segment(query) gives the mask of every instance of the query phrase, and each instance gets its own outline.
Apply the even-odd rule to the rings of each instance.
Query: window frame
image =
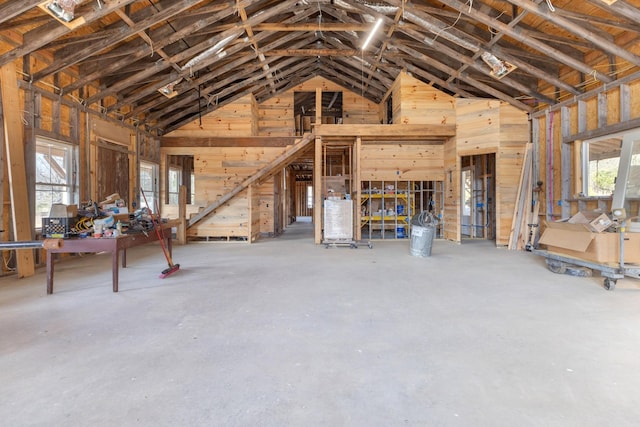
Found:
[[[78,166],[78,146],[74,144],[67,142],[44,137],[36,136],[35,140],[34,161],[34,191],[33,195],[34,217],[34,229],[39,230],[42,226],[42,218],[48,217],[51,208],[54,203],[62,203],[66,205],[77,205],[79,198],[79,188],[77,184]],[[51,178],[51,170],[57,168],[53,167],[49,168],[49,181],[43,181],[39,180],[43,175],[37,170],[40,163],[39,155],[51,155],[52,147],[65,153],[63,157],[63,164],[56,162],[58,168],[65,172],[66,178],[64,183],[57,182],[53,182]],[[51,196],[49,202],[49,213],[39,208],[41,202],[39,196],[42,193],[49,193]],[[57,192],[53,188],[67,189],[57,193],[62,193],[61,199],[52,195]],[[48,150],[43,150],[42,147],[48,147]],[[40,187],[50,187],[48,190]]]
[[[182,185],[182,168],[174,165],[170,165],[167,170],[167,204],[172,205],[179,205],[179,193],[180,185]],[[175,173],[175,190],[172,186],[172,174]]]
[[[156,212],[156,205],[159,198],[158,184],[159,170],[159,165],[156,163],[145,161],[140,161],[138,174],[139,174],[140,187],[145,193],[146,198],[152,206],[147,206],[143,197],[140,201],[140,205],[141,207],[145,206],[153,212]],[[143,169],[147,169],[151,170],[151,189],[143,185],[142,173]]]
[[[625,134],[634,131],[627,131],[625,132],[611,134],[601,137],[586,140],[582,142],[581,152],[582,184],[582,192],[581,196],[588,197],[610,197],[615,188],[615,179],[619,171],[622,140]],[[618,156],[618,166],[614,180],[613,188],[611,190],[611,194],[592,194],[590,191],[591,182],[590,177],[590,162],[591,164],[590,155],[590,146],[592,144],[604,141],[610,139],[620,139],[620,146]],[[613,159],[617,157],[609,157]]]

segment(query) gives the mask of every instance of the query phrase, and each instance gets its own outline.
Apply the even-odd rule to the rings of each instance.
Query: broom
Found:
[[[151,218],[152,225],[157,236],[168,264],[168,268],[162,271],[158,278],[163,279],[176,272],[179,270],[180,266],[179,264],[174,264],[164,241],[163,235],[161,233],[159,228],[156,223],[152,213]],[[151,212],[144,190],[140,188],[141,193],[143,196],[145,203]]]

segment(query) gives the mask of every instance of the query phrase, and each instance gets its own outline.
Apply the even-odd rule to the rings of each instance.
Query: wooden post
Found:
[[[315,125],[317,126],[322,124],[322,89],[323,88],[320,87],[316,88],[316,100]]]
[[[2,107],[4,118],[4,139],[6,147],[6,160],[11,200],[13,235],[16,241],[33,240],[33,228],[29,221],[30,215],[24,153],[23,128],[19,95],[15,66],[12,62],[0,67],[0,81],[2,97]],[[35,267],[33,250],[16,251],[16,264],[18,277],[29,277],[35,275]]]
[[[320,244],[322,240],[322,214],[323,208],[322,185],[322,172],[323,166],[322,145],[322,141],[321,137],[315,137],[315,147],[314,170],[313,176],[314,182],[314,193],[313,214],[315,230],[314,235],[316,244]]]
[[[187,232],[186,228],[187,220],[186,222],[187,188],[185,185],[179,185],[179,197],[178,214],[178,218],[180,222],[177,229],[177,233],[176,237],[179,244],[183,245],[187,243]]]
[[[361,152],[362,144],[361,137],[357,136],[355,141],[354,148],[354,167],[352,171],[352,186],[354,191],[352,191],[352,197],[355,208],[356,209],[354,219],[355,217],[356,231],[355,235],[357,240],[362,240],[361,231]]]

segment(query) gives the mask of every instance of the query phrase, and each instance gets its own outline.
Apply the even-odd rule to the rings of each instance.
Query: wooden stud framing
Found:
[[[23,145],[23,130],[19,92],[17,82],[15,65],[11,63],[0,66],[0,81],[4,121],[4,136],[11,202],[13,234],[15,241],[26,241],[33,240],[32,226],[29,222],[31,217],[29,205]],[[35,272],[34,254],[32,250],[16,251],[17,274],[19,278],[33,276]]]

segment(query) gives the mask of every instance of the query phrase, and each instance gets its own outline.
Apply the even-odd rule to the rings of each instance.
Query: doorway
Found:
[[[463,239],[472,239],[495,240],[496,230],[495,191],[495,153],[470,156],[463,156],[461,160],[461,235]]]

